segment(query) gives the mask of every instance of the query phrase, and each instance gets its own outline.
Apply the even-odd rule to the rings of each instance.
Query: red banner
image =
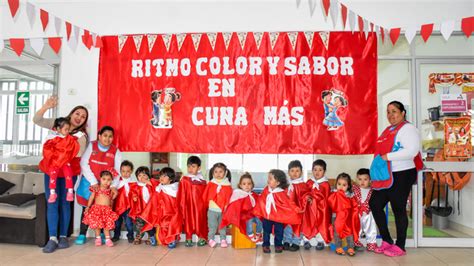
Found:
[[[115,142],[122,151],[185,152],[192,153],[293,153],[316,154],[371,154],[377,137],[377,44],[375,34],[371,34],[366,41],[364,34],[345,32],[289,32],[285,33],[226,33],[112,36],[104,37],[100,56],[98,101],[99,111],[98,120],[99,126],[110,125],[116,129]]]

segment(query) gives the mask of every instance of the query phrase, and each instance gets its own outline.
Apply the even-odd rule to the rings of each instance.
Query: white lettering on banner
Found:
[[[242,125],[244,126],[248,124],[246,111],[244,107],[238,107],[234,114],[234,107],[194,107],[192,113],[192,121],[195,126],[203,126],[204,124],[208,126],[214,126],[219,125],[223,126],[228,125]],[[206,115],[203,119],[202,115]]]
[[[266,58],[269,65],[269,74],[274,75],[278,74],[277,73],[277,66],[280,58],[278,57],[268,57]]]
[[[264,125],[285,125],[300,126],[303,124],[304,116],[304,109],[302,106],[298,106],[291,108],[291,110],[287,107],[288,101],[284,100],[284,106],[279,107],[275,106],[264,106]]]
[[[203,57],[199,58],[198,57],[196,64],[197,74],[201,76],[203,76],[207,75],[207,71],[202,69],[202,64],[207,62],[208,60],[207,58]]]
[[[227,97],[234,97],[235,95],[235,79],[216,79],[210,78],[209,80],[208,78],[209,86],[209,91],[208,96],[211,97],[220,97],[218,96]],[[219,84],[222,84],[221,88],[222,92],[222,95],[219,89]]]
[[[156,59],[152,61],[152,65],[156,67],[156,72],[155,76],[157,77],[161,77],[162,75],[162,67],[164,64],[164,60],[162,59]]]
[[[143,61],[141,60],[132,60],[132,71],[131,76],[135,78],[139,77],[143,77],[143,71],[142,69],[143,65]]]

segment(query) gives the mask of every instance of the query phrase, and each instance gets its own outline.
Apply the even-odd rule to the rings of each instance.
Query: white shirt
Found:
[[[387,156],[388,160],[392,162],[392,172],[397,172],[410,169],[415,168],[414,158],[420,151],[421,146],[420,143],[421,142],[418,130],[413,124],[407,123],[399,130],[395,138],[395,145],[399,145],[400,147],[398,151],[388,153]]]
[[[81,166],[82,175],[86,178],[88,182],[92,185],[98,184],[97,180],[99,177],[96,178],[90,167],[89,162],[90,157],[92,152],[92,143],[89,143],[89,144],[81,158],[80,166]],[[121,152],[117,149],[114,160],[114,169],[118,172],[116,173],[120,173],[120,167],[122,160]],[[119,178],[114,178],[111,187],[118,187],[120,181]],[[105,152],[109,149],[105,150],[104,151],[98,143],[99,151]]]
[[[370,188],[360,188],[361,196],[361,202],[365,202],[365,201],[367,198],[368,194],[370,190]]]

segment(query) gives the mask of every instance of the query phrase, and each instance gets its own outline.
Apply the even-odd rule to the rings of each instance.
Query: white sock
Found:
[[[54,241],[54,242],[58,243],[58,241],[57,237],[50,237],[50,240]]]
[[[71,188],[69,188],[68,191],[68,193],[73,193],[73,189]]]
[[[55,191],[55,189],[51,189],[50,192],[50,194],[56,194]]]

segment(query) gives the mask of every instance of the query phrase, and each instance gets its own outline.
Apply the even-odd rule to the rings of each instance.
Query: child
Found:
[[[63,117],[61,117],[54,120],[54,127],[53,125],[54,134],[47,135],[47,140],[43,146],[43,158],[39,165],[40,169],[49,175],[50,179],[49,185],[50,193],[48,200],[49,203],[54,203],[58,197],[56,193],[56,187],[58,175],[61,170],[64,175],[67,192],[66,197],[67,201],[74,201],[73,180],[73,175],[70,163],[76,156],[80,148],[79,144],[75,138],[69,134],[70,127],[70,123],[68,119]]]
[[[271,169],[268,175],[267,185],[260,196],[254,209],[253,214],[262,219],[263,229],[263,241],[262,248],[264,253],[271,253],[270,246],[270,235],[273,231],[275,237],[274,242],[276,253],[281,253],[283,249],[282,241],[284,228],[285,224],[292,225],[299,225],[301,222],[300,208],[289,198],[287,190],[289,184],[284,172],[276,169]]]
[[[174,170],[169,167],[164,167],[159,174],[159,179],[160,183],[156,188],[149,203],[140,216],[146,223],[142,230],[142,232],[149,230],[156,227],[158,231],[158,239],[162,245],[166,245],[171,249],[175,248],[179,239],[181,233],[182,223],[181,215],[178,209],[178,203],[176,199],[178,188],[177,176]]]
[[[207,206],[202,199],[202,196],[206,187],[206,182],[200,173],[201,165],[201,160],[196,156],[190,156],[187,161],[187,167],[188,175],[182,177],[179,183],[177,198],[184,223],[183,224],[186,237],[185,244],[186,247],[193,247],[192,236],[194,233],[199,237],[198,246],[203,246],[207,244],[206,238],[208,233],[207,220]]]
[[[118,195],[114,202],[114,211],[119,215],[119,219],[117,220],[115,225],[114,236],[111,241],[115,242],[120,239],[121,229],[122,224],[124,221],[127,231],[127,238],[129,243],[132,243],[134,239],[133,222],[129,216],[130,206],[129,193],[130,195],[130,188],[134,183],[136,184],[137,180],[135,176],[131,176],[134,168],[133,164],[130,161],[126,160],[121,163],[120,170],[121,175],[117,178],[119,183],[117,187],[118,191]]]
[[[231,197],[228,205],[222,217],[221,228],[230,224],[231,224],[239,228],[240,232],[246,232],[247,237],[252,241],[258,243],[262,241],[262,223],[259,218],[255,217],[252,213],[253,208],[255,207],[258,196],[252,189],[254,188],[254,183],[251,175],[246,172],[241,177],[239,181],[238,188],[234,190]],[[255,231],[255,235],[253,226],[255,224]]]
[[[352,185],[350,176],[346,173],[340,173],[336,180],[336,187],[337,191],[329,196],[328,203],[331,209],[336,215],[336,217],[333,225],[334,229],[334,239],[336,247],[336,254],[341,255],[346,255],[342,247],[342,240],[345,239],[348,247],[347,252],[349,256],[355,256],[354,244],[358,239],[360,227],[360,223],[358,213],[357,203],[352,195]]]
[[[145,234],[142,229],[145,225],[145,221],[139,217],[146,207],[150,200],[152,194],[158,184],[155,180],[150,180],[150,171],[148,167],[141,166],[136,169],[135,175],[137,176],[138,182],[132,185],[130,193],[131,195],[129,217],[134,220],[136,229],[136,236],[133,242],[136,245],[141,244],[142,239]],[[148,240],[144,241],[148,245],[156,246],[157,244],[155,235],[156,231],[155,228],[151,228],[150,230],[145,232],[149,235],[148,236]]]
[[[327,200],[331,192],[331,188],[328,179],[325,175],[327,165],[324,160],[318,159],[313,162],[312,167],[312,177],[309,178],[306,184],[311,191],[311,196],[312,200],[308,205],[308,211],[304,213],[312,217],[303,218],[302,228],[305,238],[304,248],[307,250],[312,249],[309,240],[316,236],[317,243],[316,250],[323,250],[325,246],[325,242],[330,243],[331,239],[329,230],[331,222],[331,211],[327,204]],[[309,225],[305,224],[309,221]]]
[[[369,202],[372,194],[372,190],[370,186],[370,174],[369,169],[362,168],[358,170],[357,175],[358,185],[354,186],[354,196],[357,202],[358,206],[360,220],[361,230],[359,235],[365,234],[367,244],[366,249],[369,251],[374,251],[377,246],[376,245],[377,227],[369,206]],[[362,247],[362,244],[358,241],[354,243],[359,247]]]
[[[288,174],[290,178],[290,184],[288,189],[288,193],[290,198],[299,208],[303,209],[305,204],[303,198],[310,191],[304,180],[302,176],[303,171],[301,162],[297,160],[289,162],[288,169]],[[292,226],[288,226],[284,229],[284,233],[283,244],[284,250],[297,251],[301,248],[300,247],[301,237],[293,233]]]
[[[217,244],[214,239],[216,231],[219,227],[222,221],[222,215],[229,202],[232,192],[232,187],[230,182],[231,178],[231,174],[224,163],[217,163],[210,169],[209,176],[210,180],[206,187],[203,198],[208,206],[208,210],[207,214],[208,220],[208,243],[211,248],[214,248]],[[223,249],[228,247],[226,239],[226,227],[219,228],[220,240],[220,245]]]
[[[102,242],[100,234],[102,229],[103,229],[106,239],[105,246],[111,247],[114,245],[110,238],[110,230],[114,229],[116,220],[118,219],[118,215],[112,210],[112,198],[110,186],[113,178],[111,171],[105,170],[100,173],[100,184],[98,189],[91,188],[92,195],[89,198],[88,204],[85,210],[83,221],[84,224],[89,225],[90,228],[95,229],[96,238],[95,243],[96,246],[101,246]]]

